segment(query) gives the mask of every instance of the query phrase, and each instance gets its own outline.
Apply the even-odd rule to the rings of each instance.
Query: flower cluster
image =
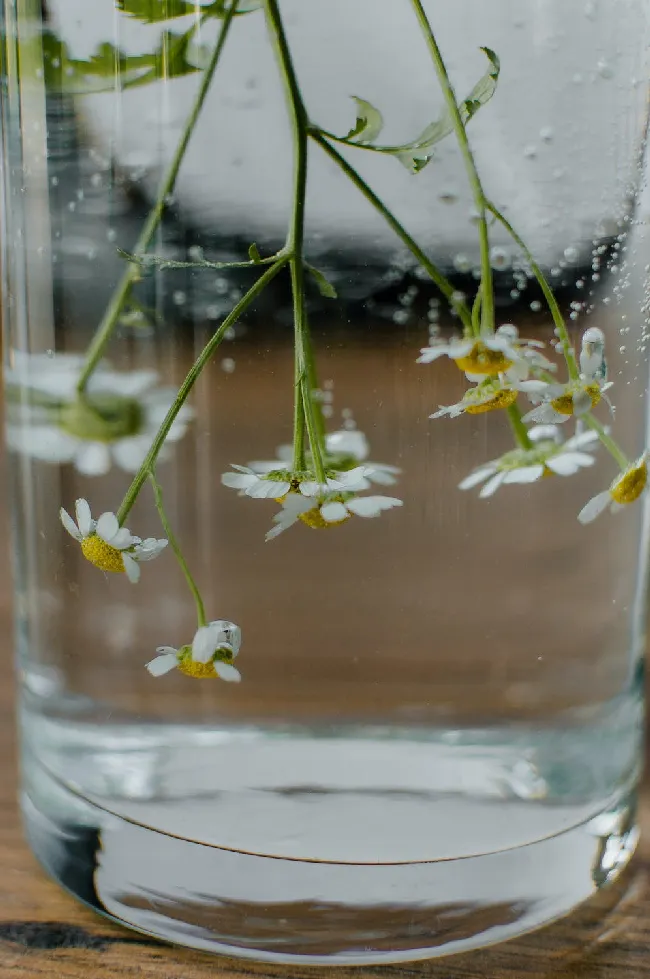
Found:
[[[236,624],[227,620],[216,620],[198,628],[191,643],[180,647],[161,646],[157,648],[157,656],[146,665],[149,672],[157,677],[176,669],[188,676],[196,678],[218,678],[228,682],[239,682],[242,676],[232,663],[237,656],[241,646],[241,630]]]

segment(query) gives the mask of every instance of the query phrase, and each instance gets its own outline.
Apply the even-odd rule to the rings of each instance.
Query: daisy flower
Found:
[[[325,435],[325,451],[323,460],[326,467],[342,472],[355,468],[359,463],[367,460],[370,450],[368,440],[362,431],[355,429],[336,431]],[[402,471],[399,467],[388,464],[368,461],[365,476],[372,483],[383,485],[394,485]],[[250,462],[248,468],[258,473],[266,473],[290,466],[293,458],[293,448],[290,444],[277,447],[275,460]],[[308,462],[310,457],[308,452]]]
[[[140,563],[152,560],[158,556],[168,543],[166,539],[148,538],[144,540],[131,534],[127,528],[120,526],[114,512],[105,512],[96,521],[92,518],[90,506],[85,499],[77,499],[75,506],[76,523],[64,508],[60,508],[60,518],[65,529],[80,545],[84,557],[94,565],[105,572],[125,573],[132,583],[136,583],[140,577]]]
[[[276,537],[299,520],[313,529],[323,529],[341,524],[352,516],[367,518],[377,517],[385,510],[404,505],[403,501],[396,498],[381,496],[358,497],[353,494],[341,493],[330,493],[322,496],[317,501],[294,494],[288,495],[282,504],[282,508],[273,518],[274,526],[266,534],[267,541]]]
[[[543,390],[529,392],[531,400],[542,402],[522,417],[524,422],[533,422],[539,424],[556,424],[566,422],[573,416],[578,417],[585,414],[598,404],[606,391],[613,386],[611,381],[600,385],[598,381],[582,378],[562,384],[549,383],[543,386]]]
[[[288,493],[299,494],[306,497],[313,497],[328,491],[342,491],[353,492],[368,488],[370,484],[368,477],[369,467],[359,466],[345,472],[327,470],[325,484],[319,483],[311,471],[297,472],[286,469],[276,469],[265,472],[256,471],[252,468],[232,464],[232,468],[236,471],[222,474],[221,480],[223,485],[240,490],[240,494],[254,498],[282,500]]]
[[[91,377],[84,395],[79,397],[76,388],[83,362],[77,355],[18,355],[13,353],[13,365],[5,373],[5,384],[18,390],[20,414],[12,416],[10,407],[7,441],[11,449],[41,461],[61,464],[72,463],[80,473],[91,476],[107,474],[113,464],[128,472],[138,471],[177,392],[171,388],[157,388],[158,374],[149,370],[118,372],[101,363]],[[166,444],[183,438],[194,412],[184,404],[168,433]]]
[[[574,436],[565,442],[561,441],[560,429],[555,425],[543,425],[530,429],[528,435],[533,445],[531,449],[517,448],[490,462],[479,467],[459,484],[459,489],[466,490],[484,483],[478,496],[485,498],[492,496],[502,484],[515,483],[532,483],[547,475],[569,476],[595,463],[594,457],[589,453],[598,441],[598,434],[590,430]]]
[[[620,512],[626,505],[636,501],[646,489],[648,477],[647,461],[648,455],[647,450],[622,473],[615,478],[608,489],[598,494],[588,501],[578,515],[578,520],[584,524],[592,522],[608,507],[612,513]]]
[[[438,411],[428,417],[434,419],[445,416],[456,417],[464,413],[471,414],[478,414],[500,409],[507,408],[515,402],[520,392],[533,393],[546,387],[545,382],[536,380],[515,381],[509,380],[504,373],[497,378],[486,378],[477,386],[469,389],[458,403],[448,406],[440,406]]]
[[[227,682],[240,682],[242,676],[232,663],[241,648],[241,630],[236,624],[227,620],[216,620],[198,628],[191,644],[184,645],[179,648],[168,646],[159,646],[156,651],[158,655],[146,665],[147,670],[155,677],[163,675],[176,668],[186,675],[197,678],[219,678]]]
[[[472,380],[504,373],[519,364],[518,374],[531,367],[531,353],[537,353],[537,348],[545,346],[540,341],[524,340],[519,338],[517,328],[511,324],[504,324],[498,328],[494,334],[484,334],[478,340],[474,337],[458,338],[447,341],[436,339],[427,347],[422,348],[417,362],[428,364],[444,356],[450,357]]]

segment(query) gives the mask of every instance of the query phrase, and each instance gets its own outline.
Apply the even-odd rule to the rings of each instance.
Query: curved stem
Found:
[[[267,269],[234,307],[201,352],[185,378],[173,403],[167,413],[138,472],[127,491],[117,513],[118,522],[122,525],[132,507],[144,483],[153,467],[175,419],[201,373],[228,331],[252,302],[287,264],[289,258],[285,256],[274,265]]]
[[[182,571],[195,602],[199,627],[204,627],[207,623],[204,603],[197,585],[189,569],[165,512],[161,487],[157,480],[154,469],[148,473],[153,490],[156,507],[164,530],[172,550]]]
[[[447,107],[468,177],[478,215],[478,220],[481,262],[482,308],[482,326],[485,332],[494,332],[494,300],[489,248],[489,237],[486,213],[486,201],[481,182],[462,118],[458,108],[456,96],[441,53],[424,9],[421,0],[411,0],[412,6],[430,52]]]
[[[173,189],[186,151],[215,72],[238,5],[238,0],[233,0],[224,17],[219,37],[209,63],[203,73],[197,94],[172,160],[162,180],[156,201],[147,218],[134,249],[135,253],[143,252],[149,245],[159,225],[168,197]],[[87,352],[86,361],[77,385],[78,394],[83,394],[91,375],[103,355],[133,284],[139,274],[139,266],[131,263],[125,269],[115,289]]]
[[[544,295],[561,343],[569,375],[572,380],[579,380],[579,371],[574,352],[568,333],[565,322],[555,296],[541,269],[534,259],[531,252],[523,240],[510,223],[503,215],[490,201],[486,201],[486,207],[503,226],[515,242],[524,253],[534,275]]]
[[[298,416],[302,412],[308,435],[316,479],[323,484],[326,480],[321,442],[312,395],[312,372],[309,368],[308,325],[305,313],[305,294],[303,249],[304,245],[304,211],[305,207],[308,153],[308,117],[302,98],[281,17],[277,0],[264,0],[267,23],[283,83],[291,125],[294,153],[294,178],[292,214],[285,248],[290,254],[290,267],[293,299],[296,367],[295,371],[297,396],[294,412],[294,467],[299,468],[299,455],[304,455],[304,447],[301,443],[300,433],[303,422]]]
[[[403,226],[359,174],[324,136],[320,130],[310,128],[309,135],[337,165],[359,190],[369,203],[375,208],[429,275],[432,280],[450,304],[456,290],[452,283],[446,278],[424,252]],[[464,326],[469,332],[471,329],[471,314],[466,304],[453,302],[455,307]]]
[[[598,434],[599,439],[603,445],[615,460],[623,473],[630,466],[630,462],[624,453],[613,438],[608,434],[604,427],[590,412],[585,415],[581,416],[581,420],[589,427]]]

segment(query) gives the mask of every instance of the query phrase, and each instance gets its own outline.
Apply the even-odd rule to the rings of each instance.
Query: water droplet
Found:
[[[523,154],[526,159],[534,159],[537,155],[537,148],[534,144],[529,144],[523,149]]]
[[[202,261],[204,257],[203,250],[201,246],[197,245],[193,245],[188,248],[188,258],[192,261]]]
[[[450,297],[450,301],[452,305],[459,305],[465,302],[466,297],[465,293],[459,290],[454,290]]]
[[[94,173],[90,179],[90,183],[92,187],[97,188],[101,186],[103,178],[101,173]]]
[[[536,312],[540,311],[542,307],[542,303],[538,300],[535,300],[530,303],[530,307],[531,311]]]
[[[187,300],[187,296],[185,292],[181,290],[175,290],[172,295],[172,300],[175,305],[181,306],[185,304]]]
[[[117,238],[117,231],[113,228],[109,228],[106,232],[106,237],[109,242],[114,242]]]
[[[215,292],[219,295],[225,295],[228,293],[230,286],[228,280],[222,277],[219,277],[214,280],[213,287]]]
[[[552,141],[554,137],[554,132],[551,127],[543,127],[538,134],[540,138],[543,142],[548,143]]]
[[[600,76],[604,79],[609,79],[613,78],[614,72],[610,64],[606,60],[602,59],[597,62],[597,71]]]
[[[512,289],[510,292],[510,297],[515,300],[519,298],[521,292],[517,289]]]
[[[234,326],[229,326],[224,332],[224,340],[229,341],[233,341],[236,337],[236,330]]]
[[[564,258],[568,261],[566,262],[574,263],[578,261],[580,257],[580,253],[578,248],[574,246],[569,246],[564,249]]]
[[[580,279],[576,281],[575,285],[577,289],[581,289],[584,288],[585,283],[583,279]]]
[[[227,357],[222,359],[221,363],[221,367],[223,371],[230,374],[234,372],[236,365],[235,360],[231,358]]]
[[[453,259],[453,267],[460,273],[465,273],[469,271],[472,264],[468,256],[462,253],[457,253]]]
[[[408,310],[401,309],[394,312],[392,318],[393,322],[398,325],[402,325],[406,324],[409,318],[410,314]]]
[[[342,409],[341,414],[344,419],[349,420],[353,419],[354,412],[351,408],[346,407]]]
[[[51,180],[50,182],[52,187],[57,187],[59,183],[59,178],[56,176],[52,176]]]
[[[508,268],[511,264],[511,256],[507,249],[495,245],[490,251],[490,265],[496,270],[503,270]]]

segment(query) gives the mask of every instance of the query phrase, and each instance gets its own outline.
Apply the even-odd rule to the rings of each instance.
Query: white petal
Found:
[[[135,544],[134,559],[140,562],[147,562],[157,558],[162,551],[169,545],[167,539],[147,539],[147,541]]]
[[[214,620],[211,624],[214,628],[219,628],[225,637],[225,643],[221,643],[227,645],[235,658],[238,654],[241,646],[242,637],[241,630],[236,624],[229,620]]]
[[[374,517],[379,515],[382,511],[403,505],[403,501],[397,498],[381,496],[369,496],[348,501],[347,506],[348,510],[361,517]]]
[[[283,468],[282,464],[280,460],[263,461],[254,461],[249,463],[249,467],[257,473],[263,474]]]
[[[126,438],[120,439],[112,444],[111,449],[113,458],[115,462],[120,468],[129,473],[137,471],[144,460],[151,445],[152,440],[149,435],[139,435]]]
[[[612,500],[608,491],[604,491],[589,500],[578,514],[578,520],[583,524],[589,523],[596,519],[607,507]]]
[[[570,419],[570,415],[563,415],[555,410],[551,404],[545,403],[535,408],[528,412],[522,417],[522,421],[526,423],[534,423],[540,425],[544,425],[562,423]]]
[[[612,501],[610,508],[611,514],[615,514],[619,513],[625,509],[625,505],[617,502],[618,501]]]
[[[479,498],[487,498],[492,496],[497,490],[503,482],[505,474],[502,472],[497,472],[482,488],[479,494]]]
[[[361,461],[365,460],[368,456],[369,452],[369,446],[368,441],[364,433],[358,430],[340,430],[326,435],[325,442],[327,453],[339,453],[345,455],[351,456]]]
[[[431,363],[448,352],[446,347],[436,348],[429,347],[421,349],[420,356],[417,358],[416,363],[425,364]]]
[[[459,359],[468,355],[472,350],[475,343],[474,338],[466,341],[453,341],[446,346],[446,354],[452,359]]]
[[[565,442],[564,446],[564,450],[568,450],[579,449],[591,444],[598,442],[599,438],[597,433],[591,429],[584,432],[574,435]]]
[[[140,579],[141,570],[138,564],[129,553],[123,553],[122,558],[126,574],[131,583],[137,583]]]
[[[205,664],[210,661],[215,652],[216,646],[214,639],[214,631],[210,625],[199,627],[194,637],[192,644],[192,659],[196,662]]]
[[[116,535],[120,529],[119,523],[115,514],[111,512],[105,512],[97,519],[96,532],[107,544],[112,544],[112,540]]]
[[[323,519],[327,522],[335,522],[345,520],[348,516],[348,512],[345,506],[340,502],[332,502],[321,505],[320,512]]]
[[[267,542],[274,539],[291,526],[297,521],[297,517],[283,522],[276,520],[275,526],[268,530],[265,535],[265,541]]]
[[[156,648],[156,652],[160,655],[165,654],[173,654],[175,657],[178,652],[178,648],[169,646],[163,645]]]
[[[377,467],[373,469],[372,473],[369,477],[370,481],[379,485],[388,486],[396,484],[398,480],[393,473],[397,467]],[[398,474],[401,470],[397,470]]]
[[[591,396],[585,391],[578,391],[573,394],[573,414],[577,417],[586,413],[591,409]]]
[[[543,475],[544,467],[540,464],[531,466],[521,467],[507,472],[504,477],[504,483],[509,484],[520,484],[531,483],[538,480]]]
[[[217,660],[215,660],[213,664],[214,670],[221,679],[227,682],[233,682],[237,683],[241,681],[241,675],[237,669],[233,665]]]
[[[124,527],[120,527],[110,541],[111,546],[119,550],[123,550],[132,546],[136,540],[131,534],[128,529]]]
[[[371,465],[366,466],[359,466],[345,472],[337,474],[334,482],[338,484],[337,488],[342,488],[348,491],[356,491],[367,488],[368,484],[368,477],[372,476],[373,470]],[[328,479],[328,485],[333,485],[333,481]]]
[[[555,456],[550,457],[546,462],[547,467],[559,475],[572,475],[581,468],[590,466],[595,463],[594,457],[585,453],[573,452],[563,452]]]
[[[51,463],[67,463],[72,461],[79,446],[79,440],[71,436],[52,425],[26,425],[22,426],[7,426],[7,443],[10,449],[17,451],[32,458]]]
[[[74,460],[74,464],[77,471],[84,475],[93,476],[104,475],[110,471],[111,465],[111,457],[109,448],[105,443],[97,442],[84,442],[79,447]]]
[[[518,390],[529,395],[547,393],[547,389],[551,386],[546,382],[539,380],[521,380],[516,383],[515,386]],[[533,397],[531,400],[535,400]]]
[[[95,528],[95,525],[91,515],[91,511],[88,503],[85,499],[81,498],[76,500],[75,507],[75,511],[78,528],[83,537],[91,536]]]
[[[496,466],[487,466],[479,469],[473,472],[463,479],[459,484],[459,488],[462,490],[466,490],[472,488],[485,480],[496,472]]]
[[[96,382],[91,378],[88,389],[92,392],[106,392],[119,394],[126,397],[136,398],[152,387],[159,377],[155,371],[143,369],[127,372],[107,371],[97,376]]]
[[[221,481],[223,485],[231,488],[242,489],[246,489],[255,483],[258,479],[257,475],[253,473],[250,474],[246,473],[226,472],[221,475]]]
[[[60,518],[64,527],[71,536],[79,542],[82,542],[83,536],[77,526],[71,517],[64,508],[60,508]]]
[[[320,495],[328,489],[338,489],[343,488],[334,480],[328,480],[326,485],[321,484],[314,480],[305,480],[300,483],[299,488],[302,495],[306,497],[314,497]]]
[[[260,480],[248,487],[244,494],[252,498],[265,499],[277,499],[287,494],[291,487],[290,482],[286,481],[264,480]]]
[[[166,674],[175,668],[178,664],[177,658],[175,653],[169,652],[157,656],[152,660],[146,664],[146,668],[153,676],[157,677]]]
[[[429,416],[430,419],[435,419],[446,416],[455,417],[464,412],[465,406],[463,402],[448,406],[441,406],[439,410]]]

